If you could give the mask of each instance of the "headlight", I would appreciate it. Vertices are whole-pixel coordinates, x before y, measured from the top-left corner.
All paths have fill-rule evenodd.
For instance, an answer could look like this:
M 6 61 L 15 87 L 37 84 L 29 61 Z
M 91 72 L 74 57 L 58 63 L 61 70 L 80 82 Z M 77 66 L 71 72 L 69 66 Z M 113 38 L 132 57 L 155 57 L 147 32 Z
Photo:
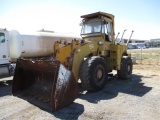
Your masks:
M 99 41 L 98 43 L 99 45 L 103 45 L 104 44 L 103 41 Z

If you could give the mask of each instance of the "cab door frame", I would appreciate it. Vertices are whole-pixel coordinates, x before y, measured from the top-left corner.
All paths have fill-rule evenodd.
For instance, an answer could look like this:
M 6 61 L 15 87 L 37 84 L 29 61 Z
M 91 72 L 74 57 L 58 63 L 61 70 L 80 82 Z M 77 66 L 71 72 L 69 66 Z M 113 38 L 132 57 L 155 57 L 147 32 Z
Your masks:
M 10 62 L 9 47 L 9 41 L 8 36 L 9 38 L 8 33 L 8 31 L 4 29 L 0 29 L 0 65 L 5 64 L 11 63 Z

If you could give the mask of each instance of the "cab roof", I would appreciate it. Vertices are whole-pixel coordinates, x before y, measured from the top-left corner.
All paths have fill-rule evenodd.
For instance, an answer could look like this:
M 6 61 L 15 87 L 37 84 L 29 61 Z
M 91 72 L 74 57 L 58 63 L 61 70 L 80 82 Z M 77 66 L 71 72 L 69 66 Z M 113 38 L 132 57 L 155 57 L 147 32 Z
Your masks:
M 101 17 L 101 16 L 109 18 L 113 20 L 114 19 L 114 15 L 108 13 L 100 12 L 96 12 L 94 13 L 89 14 L 85 15 L 82 15 L 81 18 L 90 19 L 94 18 Z

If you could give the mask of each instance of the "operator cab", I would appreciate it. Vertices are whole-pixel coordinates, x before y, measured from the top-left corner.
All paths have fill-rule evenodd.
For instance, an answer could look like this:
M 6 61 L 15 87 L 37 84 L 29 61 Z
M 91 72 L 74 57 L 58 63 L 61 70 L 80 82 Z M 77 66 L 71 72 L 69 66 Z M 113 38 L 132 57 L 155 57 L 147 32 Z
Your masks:
M 113 24 L 114 26 L 113 21 L 113 17 L 114 17 L 113 15 L 100 12 L 98 12 L 96 13 L 90 14 L 82 16 L 80 17 L 83 18 L 82 23 L 81 22 L 82 27 L 81 34 L 82 38 L 99 36 L 103 35 L 105 36 L 105 40 L 108 41 L 112 41 L 113 39 L 114 33 Z

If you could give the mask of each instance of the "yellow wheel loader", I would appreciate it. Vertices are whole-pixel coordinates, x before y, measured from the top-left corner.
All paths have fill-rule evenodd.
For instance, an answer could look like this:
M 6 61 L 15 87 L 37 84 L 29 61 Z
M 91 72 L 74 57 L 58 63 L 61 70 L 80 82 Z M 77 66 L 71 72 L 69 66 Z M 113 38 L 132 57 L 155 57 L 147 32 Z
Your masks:
M 123 45 L 115 42 L 114 29 L 114 16 L 111 14 L 100 12 L 90 14 L 81 16 L 83 19 L 81 23 L 82 27 L 81 33 L 82 41 L 73 40 L 71 43 L 67 43 L 65 46 L 61 47 L 62 46 L 60 41 L 55 42 L 53 49 L 54 52 L 53 59 L 18 59 L 15 74 L 13 80 L 13 84 L 12 91 L 13 95 L 17 96 L 26 100 L 40 107 L 54 111 L 72 103 L 76 97 L 78 90 L 77 84 L 78 80 L 81 80 L 82 85 L 86 90 L 91 91 L 96 91 L 101 90 L 104 86 L 108 78 L 108 73 L 113 70 L 117 70 L 117 74 L 120 79 L 127 79 L 131 77 L 132 71 L 132 61 L 130 56 L 127 52 L 127 45 Z

